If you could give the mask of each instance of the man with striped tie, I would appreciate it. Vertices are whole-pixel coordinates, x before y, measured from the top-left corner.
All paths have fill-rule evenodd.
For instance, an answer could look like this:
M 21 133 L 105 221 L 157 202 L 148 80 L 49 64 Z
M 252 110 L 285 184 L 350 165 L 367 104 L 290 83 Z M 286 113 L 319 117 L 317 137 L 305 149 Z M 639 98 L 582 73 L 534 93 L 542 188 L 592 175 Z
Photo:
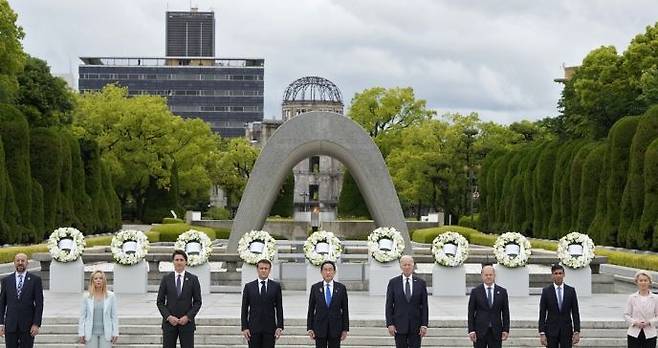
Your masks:
M 0 295 L 0 336 L 5 336 L 5 345 L 9 348 L 33 348 L 34 337 L 38 334 L 42 319 L 43 307 L 43 293 L 42 282 L 40 277 L 27 271 L 28 261 L 27 254 L 19 253 L 14 257 L 15 272 L 2 280 Z
M 325 261 L 320 268 L 323 280 L 313 285 L 310 290 L 309 299 L 309 304 L 307 316 L 307 332 L 310 338 L 315 341 L 315 348 L 340 348 L 340 342 L 346 338 L 349 326 L 348 297 L 346 287 L 341 283 L 333 280 L 336 272 L 336 266 L 334 262 L 330 261 Z

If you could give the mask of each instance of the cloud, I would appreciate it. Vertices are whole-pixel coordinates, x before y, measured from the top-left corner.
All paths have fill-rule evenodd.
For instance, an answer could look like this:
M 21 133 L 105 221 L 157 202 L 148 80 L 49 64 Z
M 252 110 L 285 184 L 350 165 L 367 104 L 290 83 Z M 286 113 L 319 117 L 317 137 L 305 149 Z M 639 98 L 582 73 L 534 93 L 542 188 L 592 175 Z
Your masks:
M 483 119 L 507 123 L 524 118 L 535 119 L 557 114 L 556 104 L 562 87 L 552 80 L 562 75 L 561 64 L 577 65 L 589 51 L 602 45 L 615 45 L 621 53 L 633 37 L 655 23 L 658 16 L 658 8 L 653 1 L 644 0 L 632 2 L 601 0 L 534 2 L 519 0 L 500 2 L 481 0 L 450 1 L 414 0 L 402 1 L 384 0 L 226 1 L 199 0 L 191 2 L 202 10 L 213 9 L 216 15 L 216 54 L 222 57 L 265 57 L 265 117 L 279 117 L 282 94 L 288 84 L 301 76 L 318 75 L 330 79 L 341 89 L 347 105 L 355 93 L 373 86 L 412 86 L 418 97 L 427 100 L 430 106 L 443 111 L 479 112 Z M 27 52 L 47 60 L 55 72 L 77 71 L 78 56 L 164 56 L 165 10 L 188 10 L 189 1 L 131 0 L 72 0 L 62 1 L 40 0 L 9 0 L 27 34 L 23 44 Z

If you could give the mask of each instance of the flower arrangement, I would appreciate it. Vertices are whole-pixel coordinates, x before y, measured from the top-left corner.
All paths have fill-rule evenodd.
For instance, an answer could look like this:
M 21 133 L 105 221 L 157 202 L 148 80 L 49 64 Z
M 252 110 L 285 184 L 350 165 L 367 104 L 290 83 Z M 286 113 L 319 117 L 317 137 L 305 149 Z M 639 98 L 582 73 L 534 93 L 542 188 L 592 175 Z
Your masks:
M 191 229 L 178 236 L 177 240 L 174 245 L 174 248 L 185 251 L 188 256 L 188 260 L 187 264 L 190 266 L 198 266 L 206 263 L 212 251 L 211 241 L 209 237 L 203 232 Z
M 558 243 L 557 255 L 563 265 L 570 268 L 575 269 L 582 268 L 588 266 L 594 257 L 594 244 L 592 240 L 588 235 L 577 232 L 571 232 L 560 239 Z
M 405 247 L 405 243 L 399 231 L 398 231 L 393 227 L 379 227 L 369 234 L 367 242 L 369 254 L 377 261 L 381 263 L 389 262 L 397 260 L 401 257 Z
M 49 237 L 47 245 L 49 252 L 54 260 L 65 263 L 76 261 L 83 253 L 86 243 L 84 236 L 80 231 L 72 227 L 61 227 L 54 230 Z
M 521 267 L 526 264 L 531 254 L 531 245 L 527 238 L 519 233 L 515 232 L 506 232 L 499 236 L 494 243 L 494 255 L 498 263 L 506 267 L 511 268 Z
M 432 253 L 434 256 L 436 263 L 442 266 L 455 267 L 462 265 L 468 257 L 469 251 L 469 244 L 466 238 L 460 234 L 452 231 L 448 231 L 437 236 L 432 243 Z
M 114 260 L 119 264 L 126 265 L 134 265 L 142 261 L 147 254 L 150 247 L 148 239 L 142 231 L 136 230 L 120 230 L 113 238 L 111 244 L 111 249 Z
M 342 252 L 342 245 L 340 241 L 332 232 L 325 231 L 317 231 L 311 234 L 304 243 L 304 250 L 305 256 L 312 265 L 319 266 L 325 261 L 336 261 Z
M 277 252 L 276 241 L 268 232 L 253 230 L 244 234 L 238 244 L 238 252 L 241 259 L 248 264 L 255 264 L 262 259 L 273 260 Z

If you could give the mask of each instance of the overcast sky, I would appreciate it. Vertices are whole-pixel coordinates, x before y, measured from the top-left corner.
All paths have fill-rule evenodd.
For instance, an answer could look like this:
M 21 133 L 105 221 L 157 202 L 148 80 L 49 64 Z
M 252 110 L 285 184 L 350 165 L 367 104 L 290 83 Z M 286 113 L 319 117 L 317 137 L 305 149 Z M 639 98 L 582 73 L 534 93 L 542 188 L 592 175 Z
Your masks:
M 280 118 L 280 106 L 283 93 L 288 84 L 301 76 L 316 75 L 330 79 L 341 89 L 346 107 L 356 92 L 373 86 L 394 87 L 413 86 L 417 97 L 427 100 L 428 105 L 440 112 L 478 112 L 482 119 L 506 123 L 522 119 L 533 120 L 557 114 L 556 105 L 562 87 L 552 80 L 563 75 L 562 64 L 578 65 L 589 51 L 602 45 L 614 45 L 621 54 L 633 37 L 658 21 L 658 6 L 654 0 L 630 1 L 575 0 L 555 1 L 528 1 L 336 0 L 259 0 L 217 0 L 8 0 L 26 34 L 23 44 L 28 53 L 48 61 L 54 73 L 76 73 L 80 56 L 165 56 L 165 11 L 170 10 L 189 10 L 190 4 L 202 11 L 214 10 L 216 19 L 216 56 L 221 57 L 256 57 L 265 59 L 265 118 Z

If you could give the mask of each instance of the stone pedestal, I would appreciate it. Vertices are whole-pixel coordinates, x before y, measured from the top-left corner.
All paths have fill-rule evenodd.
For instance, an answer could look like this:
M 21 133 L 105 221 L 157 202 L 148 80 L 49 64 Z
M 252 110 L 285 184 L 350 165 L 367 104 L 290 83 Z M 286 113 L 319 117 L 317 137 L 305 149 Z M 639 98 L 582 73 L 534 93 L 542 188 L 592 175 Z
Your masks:
M 306 294 L 308 295 L 313 284 L 314 284 L 323 280 L 320 268 L 319 266 L 315 266 L 306 260 Z M 335 261 L 337 271 L 334 277 L 334 281 L 340 281 L 339 277 L 339 273 L 341 268 L 340 260 Z
M 507 289 L 507 291 L 509 296 L 518 297 L 529 296 L 529 272 L 527 267 L 509 268 L 499 264 L 495 264 L 494 267 L 496 271 L 496 278 L 495 283 Z
M 114 282 L 113 287 L 113 291 L 118 294 L 143 294 L 147 293 L 148 277 L 148 265 L 146 261 L 143 260 L 135 265 L 128 266 L 115 263 L 113 267 L 113 278 Z
M 201 294 L 204 295 L 210 294 L 211 279 L 211 275 L 210 266 L 208 262 L 200 265 L 187 267 L 187 270 L 191 273 L 197 276 L 199 281 L 201 290 Z
M 249 264 L 243 261 L 241 268 L 241 289 L 244 289 L 245 284 L 255 280 L 258 276 L 256 265 Z M 281 271 L 280 270 L 281 265 L 278 261 L 278 257 L 275 257 L 272 263 L 272 267 L 269 278 L 273 280 L 278 280 L 280 276 Z
M 80 257 L 76 261 L 64 263 L 53 259 L 50 266 L 50 291 L 62 293 L 74 293 L 81 294 L 84 290 L 84 263 Z
M 385 263 L 378 262 L 369 255 L 368 258 L 368 271 L 369 293 L 370 296 L 377 295 L 386 295 L 387 286 L 390 279 L 401 274 L 400 264 L 398 260 Z
M 564 282 L 569 285 L 575 288 L 578 297 L 592 297 L 592 274 L 590 266 L 578 269 L 569 268 L 565 266 L 565 275 Z
M 448 267 L 439 265 L 435 263 L 433 267 L 432 276 L 432 296 L 458 296 L 462 297 L 466 295 L 466 274 L 465 267 L 462 265 L 455 267 Z

